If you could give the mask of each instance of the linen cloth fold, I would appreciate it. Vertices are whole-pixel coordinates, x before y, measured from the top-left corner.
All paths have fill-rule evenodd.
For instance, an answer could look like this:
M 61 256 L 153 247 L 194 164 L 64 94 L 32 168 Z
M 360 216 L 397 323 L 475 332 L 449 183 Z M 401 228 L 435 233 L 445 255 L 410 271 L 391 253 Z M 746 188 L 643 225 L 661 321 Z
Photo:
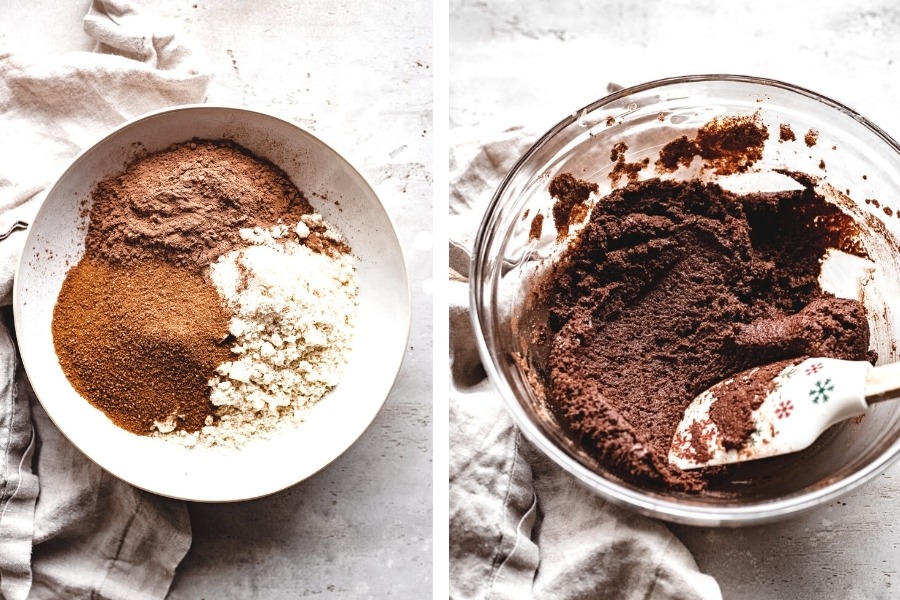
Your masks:
M 469 257 L 479 221 L 500 180 L 537 137 L 514 128 L 488 144 L 476 140 L 497 134 L 473 130 L 451 132 L 449 329 L 450 333 L 450 595 L 453 600 L 550 599 L 580 600 L 599 599 L 721 599 L 721 591 L 713 578 L 700 572 L 688 549 L 661 523 L 613 505 L 589 492 L 529 444 L 514 426 L 497 393 L 490 386 L 477 351 L 468 308 Z
M 176 569 L 191 544 L 190 524 L 185 504 L 138 490 L 102 470 L 70 444 L 41 409 L 21 368 L 17 368 L 15 349 L 7 329 L 0 329 L 0 597 L 9 600 L 55 598 L 154 599 L 166 596 Z M 129 118 L 170 105 L 203 102 L 209 79 L 203 56 L 187 37 L 170 24 L 127 0 L 95 0 L 84 19 L 83 28 L 96 44 L 93 52 L 76 51 L 57 56 L 26 56 L 0 50 L 0 179 L 0 235 L 17 222 L 31 223 L 47 189 L 77 153 Z M 10 304 L 14 272 L 26 235 L 21 229 L 0 242 L 0 305 Z

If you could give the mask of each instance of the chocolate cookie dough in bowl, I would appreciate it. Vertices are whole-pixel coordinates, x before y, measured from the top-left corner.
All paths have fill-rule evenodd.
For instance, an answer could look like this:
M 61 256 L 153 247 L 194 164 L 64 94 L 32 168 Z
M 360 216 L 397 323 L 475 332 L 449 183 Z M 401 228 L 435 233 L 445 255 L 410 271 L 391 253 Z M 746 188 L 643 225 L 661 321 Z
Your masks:
M 49 416 L 72 443 L 103 468 L 134 485 L 165 496 L 202 501 L 235 501 L 277 492 L 316 473 L 349 448 L 373 421 L 391 388 L 404 353 L 409 327 L 409 288 L 403 256 L 389 216 L 366 181 L 343 157 L 313 136 L 285 120 L 249 109 L 196 105 L 157 111 L 128 122 L 79 155 L 51 189 L 29 231 L 14 286 L 14 312 L 22 360 L 37 396 Z
M 471 291 L 473 321 L 486 370 L 527 438 L 579 481 L 607 498 L 654 517 L 697 525 L 740 525 L 776 520 L 829 501 L 877 475 L 900 455 L 900 405 L 875 405 L 865 417 L 836 425 L 805 452 L 751 463 L 687 472 L 668 464 L 666 457 L 678 421 L 692 398 L 717 381 L 750 367 L 811 355 L 894 363 L 900 330 L 893 298 L 900 298 L 900 155 L 895 141 L 855 112 L 815 93 L 780 82 L 749 77 L 713 75 L 661 80 L 614 93 L 573 114 L 544 135 L 518 162 L 496 192 L 479 229 L 473 260 Z

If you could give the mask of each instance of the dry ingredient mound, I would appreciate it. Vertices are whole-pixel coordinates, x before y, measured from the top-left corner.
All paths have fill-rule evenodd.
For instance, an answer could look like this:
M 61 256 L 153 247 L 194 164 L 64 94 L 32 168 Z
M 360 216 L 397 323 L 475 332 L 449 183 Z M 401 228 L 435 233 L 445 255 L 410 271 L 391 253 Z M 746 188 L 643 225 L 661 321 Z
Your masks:
M 176 426 L 191 431 L 199 429 L 213 408 L 209 400 L 208 373 L 231 354 L 221 342 L 227 329 L 229 317 L 215 289 L 201 276 L 158 261 L 147 261 L 124 267 L 87 257 L 69 271 L 61 289 L 52 323 L 52 334 L 61 366 L 75 389 L 104 412 L 120 427 L 137 434 L 151 434 L 155 422 L 168 419 Z
M 209 382 L 212 388 L 210 399 L 216 410 L 215 421 L 211 418 L 199 432 L 190 434 L 181 431 L 174 434 L 184 445 L 239 446 L 251 437 L 267 435 L 281 425 L 302 421 L 305 411 L 316 403 L 339 382 L 349 352 L 357 304 L 358 286 L 352 258 L 349 254 L 329 255 L 315 252 L 298 242 L 323 224 L 320 215 L 306 215 L 293 229 L 281 224 L 269 229 L 242 229 L 240 234 L 247 246 L 232 251 L 212 265 L 212 279 L 233 315 L 228 330 L 235 340 L 232 348 L 233 358 L 218 365 L 215 377 Z M 160 433 L 170 433 L 172 423 L 160 423 Z M 339 241 L 338 235 L 328 228 L 323 235 Z
M 54 344 L 62 369 L 77 391 L 118 425 L 135 433 L 147 435 L 164 431 L 182 438 L 206 436 L 221 423 L 232 443 L 272 424 L 250 422 L 259 415 L 260 396 L 270 415 L 310 405 L 336 383 L 338 368 L 348 349 L 353 316 L 346 307 L 355 303 L 356 285 L 348 245 L 326 224 L 281 169 L 229 140 L 193 140 L 135 159 L 123 172 L 101 181 L 93 191 L 83 259 L 68 273 L 54 309 L 52 327 Z M 236 287 L 222 287 L 222 265 L 232 265 Z M 336 298 L 330 276 L 339 277 L 344 296 Z M 213 262 L 219 279 L 215 285 L 210 275 Z M 257 377 L 260 368 L 271 369 Z
M 195 140 L 137 159 L 121 174 L 102 181 L 93 192 L 89 227 L 85 241 L 86 254 L 120 264 L 132 264 L 145 260 L 162 260 L 175 266 L 196 269 L 207 265 L 240 243 L 239 229 L 257 226 L 267 227 L 280 222 L 297 222 L 301 215 L 314 212 L 306 198 L 280 169 L 233 142 L 216 140 Z
M 853 252 L 855 226 L 851 219 L 812 190 L 736 195 L 713 183 L 649 180 L 618 188 L 594 204 L 588 222 L 549 273 L 538 292 L 549 309 L 549 400 L 575 439 L 608 469 L 628 482 L 652 488 L 700 492 L 728 479 L 724 468 L 684 472 L 668 463 L 668 452 L 675 429 L 691 399 L 715 383 L 745 369 L 811 354 L 854 360 L 870 359 L 868 322 L 861 302 L 836 298 L 822 291 L 818 282 L 821 260 L 828 247 Z M 551 184 L 551 192 L 579 194 L 595 185 L 568 177 L 564 186 Z M 574 199 L 556 198 L 567 206 Z

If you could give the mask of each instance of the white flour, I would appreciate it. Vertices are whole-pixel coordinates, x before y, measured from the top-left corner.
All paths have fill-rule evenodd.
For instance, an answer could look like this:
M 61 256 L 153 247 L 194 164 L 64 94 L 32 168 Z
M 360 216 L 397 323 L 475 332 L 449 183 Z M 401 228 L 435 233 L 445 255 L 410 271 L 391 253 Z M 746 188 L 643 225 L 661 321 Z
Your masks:
M 334 257 L 313 251 L 296 241 L 309 235 L 311 226 L 320 232 L 324 224 L 319 215 L 307 215 L 293 229 L 281 224 L 265 231 L 260 228 L 241 230 L 241 236 L 249 245 L 221 257 L 211 268 L 211 279 L 232 313 L 230 332 L 236 339 L 232 348 L 234 360 L 221 364 L 212 380 L 210 399 L 217 408 L 218 423 L 209 416 L 206 426 L 196 433 L 168 432 L 167 424 L 157 424 L 161 432 L 189 446 L 240 446 L 250 438 L 266 436 L 280 426 L 300 422 L 306 410 L 320 400 L 340 379 L 350 346 L 357 306 L 358 285 L 352 257 L 344 253 Z M 325 238 L 340 239 L 325 225 Z

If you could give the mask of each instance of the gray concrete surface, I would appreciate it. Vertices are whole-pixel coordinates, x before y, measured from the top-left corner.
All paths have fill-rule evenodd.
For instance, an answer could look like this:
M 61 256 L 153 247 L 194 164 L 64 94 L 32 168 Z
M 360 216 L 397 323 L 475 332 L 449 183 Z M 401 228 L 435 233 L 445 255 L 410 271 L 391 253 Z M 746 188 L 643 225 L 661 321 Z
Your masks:
M 407 354 L 397 381 L 378 418 L 356 445 L 319 474 L 281 493 L 251 502 L 213 505 L 191 504 L 194 544 L 177 572 L 170 599 L 376 598 L 420 599 L 431 596 L 432 585 L 432 175 L 432 3 L 358 0 L 255 0 L 159 0 L 139 3 L 179 22 L 205 46 L 213 75 L 208 102 L 235 103 L 272 112 L 302 126 L 343 154 L 369 180 L 393 219 L 407 258 L 413 295 L 413 321 Z M 6 0 L 0 9 L 0 40 L 15 49 L 40 49 L 47 53 L 91 48 L 80 24 L 90 0 Z
M 492 140 L 511 126 L 541 134 L 565 116 L 607 94 L 609 83 L 626 86 L 665 77 L 696 73 L 736 73 L 781 79 L 817 91 L 853 107 L 898 139 L 900 133 L 900 8 L 894 1 L 868 0 L 851 3 L 834 0 L 787 2 L 765 0 L 712 3 L 686 0 L 540 2 L 536 0 L 450 0 L 450 141 Z M 767 526 L 733 530 L 672 527 L 695 556 L 702 570 L 717 577 L 726 599 L 789 598 L 796 600 L 817 598 L 868 599 L 900 598 L 898 519 L 900 515 L 900 466 L 896 466 L 852 494 L 793 520 Z

